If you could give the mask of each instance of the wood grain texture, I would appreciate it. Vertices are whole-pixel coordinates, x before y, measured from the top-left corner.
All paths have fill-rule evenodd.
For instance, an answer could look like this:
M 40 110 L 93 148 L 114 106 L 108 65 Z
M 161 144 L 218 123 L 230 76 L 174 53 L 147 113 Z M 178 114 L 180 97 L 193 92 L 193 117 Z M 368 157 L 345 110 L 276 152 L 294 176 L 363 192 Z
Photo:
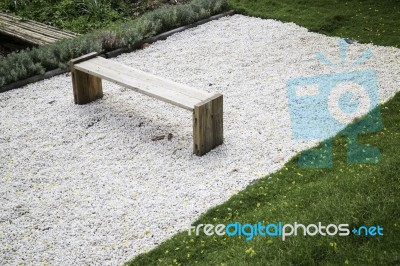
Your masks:
M 193 153 L 199 156 L 203 155 L 219 145 L 223 144 L 223 95 L 218 94 L 201 103 L 196 105 L 193 112 Z
M 89 60 L 83 57 L 82 62 L 76 61 L 78 59 L 73 60 L 75 69 L 101 78 L 115 83 L 122 86 L 143 94 L 180 107 L 192 111 L 195 105 L 213 96 L 213 94 L 200 90 L 195 89 L 148 73 L 119 63 L 114 61 L 105 59 L 101 57 L 96 57 L 92 58 L 88 55 Z
M 23 19 L 17 17 L 2 13 L 0 13 L 0 32 L 6 35 L 23 40 L 34 45 L 43 45 L 53 43 L 58 41 L 62 39 L 71 38 L 78 36 L 78 34 L 72 32 L 61 30 L 55 27 L 49 26 L 35 21 Z
M 76 69 L 72 67 L 71 72 L 73 87 L 74 100 L 75 104 L 80 104 L 80 105 L 89 103 L 103 97 L 102 82 L 101 78 L 91 75 Z
M 93 52 L 79 57 L 77 58 L 71 59 L 69 62 L 70 65 L 74 65 L 88 60 L 94 58 L 98 56 L 98 53 L 97 52 Z

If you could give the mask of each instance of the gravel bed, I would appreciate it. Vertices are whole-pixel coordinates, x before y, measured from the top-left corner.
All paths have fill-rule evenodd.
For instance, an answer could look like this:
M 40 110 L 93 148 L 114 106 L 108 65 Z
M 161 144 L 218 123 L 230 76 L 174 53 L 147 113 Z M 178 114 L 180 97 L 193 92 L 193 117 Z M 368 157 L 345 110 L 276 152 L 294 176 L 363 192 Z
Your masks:
M 335 63 L 340 62 L 338 39 L 309 32 L 305 29 L 294 24 L 235 15 L 182 32 L 142 50 L 120 56 L 114 60 L 193 87 L 224 94 L 224 144 L 203 157 L 192 156 L 192 121 L 190 112 L 155 100 L 108 82 L 103 83 L 105 95 L 103 99 L 84 106 L 74 105 L 70 74 L 65 74 L 15 90 L 0 94 L 0 265 L 38 264 L 63 265 L 118 265 L 156 246 L 179 231 L 183 230 L 209 208 L 221 203 L 253 181 L 278 170 L 296 153 L 314 145 L 317 141 L 299 142 L 292 140 L 287 96 L 285 82 L 290 78 L 337 72 L 315 60 L 315 53 L 319 51 Z M 400 89 L 400 49 L 357 44 L 349 45 L 348 62 L 354 62 L 366 49 L 372 49 L 374 57 L 354 69 L 374 68 L 377 72 L 380 102 L 385 102 Z M 173 133 L 173 138 L 156 141 L 150 140 L 156 135 Z

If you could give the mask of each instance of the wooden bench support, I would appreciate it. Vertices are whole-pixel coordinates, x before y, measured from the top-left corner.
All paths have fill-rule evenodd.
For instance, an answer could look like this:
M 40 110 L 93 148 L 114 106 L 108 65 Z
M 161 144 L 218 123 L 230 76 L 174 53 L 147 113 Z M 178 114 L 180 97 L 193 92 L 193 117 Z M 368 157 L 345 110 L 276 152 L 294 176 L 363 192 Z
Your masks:
M 76 69 L 74 65 L 79 63 L 96 57 L 98 53 L 91 53 L 75 59 L 71 60 L 70 64 L 71 70 L 72 82 L 73 86 L 74 100 L 75 104 L 83 105 L 91 102 L 103 97 L 102 83 L 102 79 L 93 75 L 84 72 Z
M 88 74 L 78 70 L 74 69 L 71 73 L 72 73 L 73 84 L 74 96 L 74 100 L 75 104 L 80 104 L 80 105 L 89 103 L 103 97 L 102 82 L 101 78 Z
M 199 156 L 203 155 L 219 145 L 223 144 L 223 95 L 218 94 L 196 105 L 195 106 L 193 112 L 193 153 Z
M 223 95 L 211 93 L 189 87 L 124 65 L 114 61 L 98 57 L 96 53 L 93 53 L 71 60 L 70 65 L 72 76 L 74 99 L 75 104 L 84 104 L 89 103 L 103 97 L 102 84 L 102 78 L 143 94 L 183 108 L 193 112 L 193 153 L 199 156 L 202 156 L 217 146 L 223 143 Z

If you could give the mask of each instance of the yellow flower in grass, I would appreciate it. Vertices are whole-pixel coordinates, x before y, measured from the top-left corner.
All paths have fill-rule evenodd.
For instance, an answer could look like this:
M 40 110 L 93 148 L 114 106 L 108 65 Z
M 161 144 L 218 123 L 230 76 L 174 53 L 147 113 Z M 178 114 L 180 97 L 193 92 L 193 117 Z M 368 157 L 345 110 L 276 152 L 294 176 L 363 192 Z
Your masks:
M 335 251 L 337 248 L 337 243 L 335 242 L 330 242 L 329 244 Z
M 253 248 L 251 247 L 245 251 L 245 253 L 251 256 L 251 257 L 255 255 L 255 252 Z

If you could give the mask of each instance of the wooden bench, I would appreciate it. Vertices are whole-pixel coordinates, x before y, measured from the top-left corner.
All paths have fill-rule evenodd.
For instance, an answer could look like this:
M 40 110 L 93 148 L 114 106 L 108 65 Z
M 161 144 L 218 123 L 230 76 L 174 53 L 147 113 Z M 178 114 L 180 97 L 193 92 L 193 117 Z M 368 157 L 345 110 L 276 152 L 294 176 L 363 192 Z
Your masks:
M 210 93 L 192 88 L 127 66 L 117 62 L 99 57 L 95 52 L 72 60 L 70 62 L 72 78 L 74 98 L 75 104 L 85 104 L 96 100 L 103 97 L 102 84 L 102 79 L 110 81 L 135 91 L 194 112 L 193 113 L 193 153 L 200 156 L 204 154 L 223 143 L 223 95 Z

